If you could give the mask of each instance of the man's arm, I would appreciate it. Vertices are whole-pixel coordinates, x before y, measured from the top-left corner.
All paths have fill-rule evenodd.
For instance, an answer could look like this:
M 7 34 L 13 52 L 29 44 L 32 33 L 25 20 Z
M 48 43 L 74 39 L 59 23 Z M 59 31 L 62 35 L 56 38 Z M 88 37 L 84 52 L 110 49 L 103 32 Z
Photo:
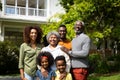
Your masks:
M 88 38 L 86 38 L 83 43 L 82 49 L 79 51 L 71 51 L 67 52 L 71 55 L 69 56 L 75 57 L 79 57 L 83 58 L 88 56 L 90 47 L 90 39 Z

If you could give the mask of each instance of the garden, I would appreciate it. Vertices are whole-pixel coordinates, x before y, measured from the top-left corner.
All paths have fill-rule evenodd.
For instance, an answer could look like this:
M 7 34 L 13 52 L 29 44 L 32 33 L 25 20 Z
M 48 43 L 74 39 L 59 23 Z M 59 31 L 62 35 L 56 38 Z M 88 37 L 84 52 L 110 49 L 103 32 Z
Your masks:
M 89 62 L 90 66 L 89 71 L 89 75 L 88 80 L 120 80 L 120 1 L 118 0 L 60 0 L 60 3 L 64 8 L 66 12 L 66 14 L 57 14 L 49 19 L 48 24 L 44 24 L 40 25 L 45 35 L 50 31 L 53 30 L 57 30 L 57 29 L 60 24 L 64 24 L 66 25 L 68 30 L 67 36 L 71 41 L 74 36 L 74 29 L 73 31 L 74 22 L 77 20 L 81 20 L 85 22 L 85 33 L 89 35 L 91 39 L 92 43 L 92 44 L 89 56 Z M 13 42 L 7 41 L 3 41 L 5 42 L 0 42 L 0 75 L 13 74 L 19 74 L 18 66 L 19 50 L 19 49 L 18 45 L 14 44 Z M 59 19 L 60 20 L 56 22 L 55 19 Z
M 120 78 L 120 54 L 105 56 L 102 55 L 104 54 L 99 51 L 92 51 L 95 53 L 90 53 L 89 56 L 89 64 L 90 62 L 89 75 L 88 80 L 112 80 L 113 77 L 114 79 L 115 80 L 119 80 Z M 0 55 L 0 75 L 10 75 L 17 74 L 19 75 L 18 63 L 19 53 L 19 48 L 13 43 L 9 41 L 3 41 L 5 42 L 0 42 L 0 52 L 1 50 Z

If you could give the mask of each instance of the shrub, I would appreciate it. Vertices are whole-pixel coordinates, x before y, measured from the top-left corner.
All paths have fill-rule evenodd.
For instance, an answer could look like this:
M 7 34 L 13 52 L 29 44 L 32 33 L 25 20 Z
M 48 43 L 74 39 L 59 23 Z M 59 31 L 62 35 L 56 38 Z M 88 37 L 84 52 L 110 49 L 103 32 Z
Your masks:
M 11 42 L 9 41 L 3 41 L 5 42 L 0 42 L 0 74 L 12 73 L 16 71 L 18 71 L 18 60 L 19 50 L 17 46 Z
M 89 68 L 90 73 L 108 73 L 109 71 L 108 65 L 106 60 L 102 58 L 101 54 L 95 53 L 96 54 L 91 54 L 89 55 L 90 69 Z
M 113 55 L 107 58 L 107 64 L 108 62 L 110 72 L 113 72 L 120 71 L 120 54 L 115 54 L 117 55 Z
M 90 68 L 89 69 L 90 73 L 101 73 L 101 74 L 114 72 L 119 71 L 120 71 L 120 54 L 114 55 L 103 57 L 103 54 L 95 53 L 91 54 L 90 53 L 89 58 Z

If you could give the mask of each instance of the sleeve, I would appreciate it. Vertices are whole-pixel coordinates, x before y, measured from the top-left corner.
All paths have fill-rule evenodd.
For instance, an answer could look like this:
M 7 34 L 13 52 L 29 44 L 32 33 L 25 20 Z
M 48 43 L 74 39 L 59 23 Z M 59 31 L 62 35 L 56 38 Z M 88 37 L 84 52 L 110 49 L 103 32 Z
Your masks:
M 38 77 L 38 71 L 37 69 L 35 76 Z
M 19 69 L 22 68 L 24 68 L 24 56 L 25 58 L 24 49 L 24 45 L 21 45 L 20 47 L 19 60 Z
M 56 75 L 55 71 L 52 71 L 52 72 L 51 76 L 55 77 Z
M 88 56 L 89 51 L 90 47 L 90 38 L 86 38 L 83 43 L 82 46 L 82 50 L 74 51 L 69 51 L 70 56 L 75 57 L 79 57 L 83 58 Z
M 35 74 L 36 80 L 40 80 L 41 76 L 41 74 L 39 70 L 37 70 Z
M 68 53 L 63 53 L 65 57 L 67 66 L 66 67 L 66 71 L 69 72 L 70 72 L 71 64 L 70 57 L 66 54 Z

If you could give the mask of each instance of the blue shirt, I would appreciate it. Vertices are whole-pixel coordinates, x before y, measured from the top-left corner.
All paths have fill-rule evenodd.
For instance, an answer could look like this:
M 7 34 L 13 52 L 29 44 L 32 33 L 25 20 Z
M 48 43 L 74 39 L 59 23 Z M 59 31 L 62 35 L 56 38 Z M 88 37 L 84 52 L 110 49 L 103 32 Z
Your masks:
M 54 76 L 55 77 L 56 76 L 55 71 L 54 71 L 51 69 L 49 69 L 48 72 L 48 77 L 44 77 L 39 69 L 38 71 L 37 69 L 36 76 L 39 77 L 40 80 L 52 80 L 50 79 Z

